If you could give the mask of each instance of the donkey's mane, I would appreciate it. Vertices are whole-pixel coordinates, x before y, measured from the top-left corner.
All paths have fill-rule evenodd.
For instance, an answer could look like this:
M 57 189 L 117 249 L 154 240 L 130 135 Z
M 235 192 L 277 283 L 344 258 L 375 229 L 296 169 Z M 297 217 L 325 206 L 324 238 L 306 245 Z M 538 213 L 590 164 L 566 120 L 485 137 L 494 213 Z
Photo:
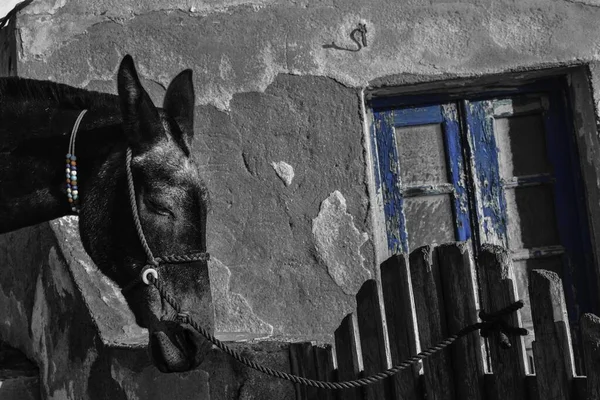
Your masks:
M 4 106 L 6 101 L 19 103 L 28 102 L 33 102 L 47 106 L 65 109 L 93 109 L 110 107 L 118 110 L 119 106 L 118 96 L 111 94 L 82 89 L 59 83 L 14 77 L 7 77 L 5 78 L 0 78 L 0 106 Z

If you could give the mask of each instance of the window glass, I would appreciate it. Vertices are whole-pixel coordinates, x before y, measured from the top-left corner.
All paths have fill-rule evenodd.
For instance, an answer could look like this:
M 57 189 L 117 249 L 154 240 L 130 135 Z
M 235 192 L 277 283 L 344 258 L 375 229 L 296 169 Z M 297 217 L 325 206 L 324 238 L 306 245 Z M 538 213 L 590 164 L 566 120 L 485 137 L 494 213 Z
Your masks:
M 433 195 L 408 198 L 404 200 L 404 213 L 406 221 L 406 227 L 408 235 L 409 249 L 413 250 L 421 246 L 434 243 L 440 244 L 455 241 L 454 226 L 451 202 L 451 197 L 448 195 Z
M 443 133 L 441 124 L 430 124 L 428 125 L 422 125 L 406 127 L 397 127 L 395 130 L 399 157 L 401 182 L 403 186 L 411 186 L 435 183 L 444 183 L 448 182 L 448 175 L 445 156 Z
M 494 125 L 494 132 L 499 152 L 499 162 L 500 176 L 503 178 L 509 178 L 515 176 L 524 176 L 550 172 L 550 166 L 547 159 L 545 132 L 542 117 L 539 113 L 534 115 L 518 116 L 495 118 Z

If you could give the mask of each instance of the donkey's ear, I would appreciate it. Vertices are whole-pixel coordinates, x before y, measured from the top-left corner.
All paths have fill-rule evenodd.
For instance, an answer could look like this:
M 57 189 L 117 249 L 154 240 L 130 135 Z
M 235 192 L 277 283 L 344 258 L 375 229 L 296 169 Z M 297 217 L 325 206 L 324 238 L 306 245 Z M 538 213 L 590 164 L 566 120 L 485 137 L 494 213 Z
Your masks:
M 184 138 L 190 144 L 194 134 L 193 126 L 195 98 L 192 76 L 192 70 L 186 69 L 180 73 L 172 80 L 167 89 L 164 99 L 163 109 L 167 112 L 168 115 L 174 118 L 183 132 Z
M 144 143 L 152 143 L 157 136 L 162 135 L 162 131 L 157 127 L 160 123 L 157 109 L 153 104 L 149 96 L 142 86 L 136 71 L 132 57 L 130 55 L 126 55 L 121 62 L 118 72 L 117 82 L 123 122 L 124 131 L 129 140 L 131 145 L 136 145 Z

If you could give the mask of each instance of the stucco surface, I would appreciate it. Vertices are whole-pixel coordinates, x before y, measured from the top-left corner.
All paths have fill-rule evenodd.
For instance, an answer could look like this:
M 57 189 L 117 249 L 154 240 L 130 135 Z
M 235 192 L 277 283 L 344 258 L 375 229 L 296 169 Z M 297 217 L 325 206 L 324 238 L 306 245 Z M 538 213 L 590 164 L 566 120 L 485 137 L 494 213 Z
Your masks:
M 333 277 L 327 267 L 343 259 L 364 260 L 363 264 L 336 271 L 357 281 L 375 271 L 367 189 L 359 89 L 368 85 L 391 85 L 585 62 L 599 59 L 600 30 L 597 26 L 600 10 L 595 1 L 436 1 L 412 0 L 400 3 L 393 1 L 192 1 L 37 0 L 18 19 L 18 75 L 52 80 L 114 93 L 116 67 L 125 53 L 133 54 L 144 83 L 154 101 L 159 105 L 169 80 L 183 68 L 193 68 L 197 98 L 195 151 L 199 156 L 212 198 L 208 235 L 209 250 L 218 261 L 213 265 L 215 304 L 221 301 L 216 323 L 219 330 L 230 332 L 241 329 L 262 334 L 330 334 L 345 314 L 353 309 L 352 290 Z M 339 250 L 336 261 L 325 262 L 311 229 L 323 201 L 336 190 L 343 194 L 356 229 L 370 236 L 364 245 L 353 245 Z M 358 51 L 348 34 L 361 22 L 367 26 L 367 46 Z
M 213 0 L 139 1 L 93 0 L 37 0 L 20 15 L 17 25 L 18 75 L 51 80 L 114 93 L 116 68 L 124 54 L 133 54 L 145 87 L 158 105 L 171 78 L 184 68 L 193 68 L 196 93 L 196 152 L 211 195 L 208 235 L 217 332 L 251 332 L 261 336 L 273 334 L 331 335 L 345 314 L 354 310 L 353 292 L 363 278 L 376 275 L 373 237 L 378 237 L 371 225 L 372 214 L 379 212 L 370 192 L 365 147 L 361 92 L 365 87 L 396 85 L 591 62 L 596 83 L 600 56 L 600 3 L 592 0 L 541 0 L 369 1 Z M 357 48 L 348 35 L 359 23 L 366 23 L 368 45 L 359 51 L 343 50 Z M 11 297 L 2 291 L 0 301 L 11 303 Z M 593 87 L 593 94 L 598 102 L 600 89 Z M 344 207 L 338 196 L 330 197 L 336 191 L 344 197 Z M 319 234 L 312 233 L 316 220 Z
M 145 76 L 164 86 L 177 71 L 185 67 L 194 67 L 199 102 L 226 108 L 235 93 L 265 90 L 278 73 L 305 74 L 327 76 L 351 86 L 361 86 L 376 78 L 397 74 L 437 75 L 445 73 L 467 75 L 560 62 L 590 60 L 598 58 L 600 33 L 595 25 L 600 9 L 594 1 L 456 1 L 432 2 L 421 0 L 398 2 L 382 0 L 368 2 L 346 1 L 155 1 L 144 2 L 103 0 L 92 1 L 40 0 L 26 10 L 21 19 L 19 31 L 21 42 L 21 74 L 48 77 L 82 86 L 95 79 L 110 80 L 122 55 L 129 52 L 135 56 Z M 368 46 L 358 53 L 327 47 L 332 43 L 345 48 L 357 48 L 347 35 L 360 21 L 367 24 Z

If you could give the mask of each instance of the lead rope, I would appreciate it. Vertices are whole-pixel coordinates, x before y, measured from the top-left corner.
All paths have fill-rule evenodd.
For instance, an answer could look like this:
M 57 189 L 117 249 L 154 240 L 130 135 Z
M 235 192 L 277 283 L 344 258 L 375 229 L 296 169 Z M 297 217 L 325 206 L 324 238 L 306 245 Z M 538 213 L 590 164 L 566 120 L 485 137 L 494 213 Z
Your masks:
M 243 364 L 262 373 L 299 384 L 325 389 L 342 389 L 355 388 L 372 384 L 394 375 L 423 359 L 427 358 L 451 345 L 458 339 L 474 331 L 481 330 L 482 336 L 487 336 L 493 331 L 498 332 L 503 349 L 509 347 L 508 335 L 527 335 L 527 330 L 522 328 L 509 326 L 501 317 L 509 314 L 523 307 L 524 303 L 520 300 L 496 312 L 490 313 L 480 312 L 479 316 L 483 321 L 468 326 L 448 338 L 420 353 L 386 370 L 360 379 L 340 382 L 330 382 L 314 380 L 263 366 L 241 355 L 227 346 L 200 325 L 187 313 L 183 311 L 180 303 L 166 289 L 158 278 L 158 272 L 152 267 L 158 267 L 160 263 L 200 261 L 208 261 L 209 257 L 207 253 L 200 253 L 184 256 L 170 256 L 155 258 L 145 238 L 138 213 L 135 191 L 131 169 L 132 153 L 129 147 L 126 154 L 126 167 L 129 195 L 135 227 L 148 260 L 137 279 L 121 290 L 124 292 L 128 291 L 142 280 L 145 284 L 152 284 L 177 313 L 180 321 L 188 324 L 221 350 Z
M 524 303 L 520 300 L 494 313 L 488 314 L 480 311 L 480 317 L 485 322 L 479 322 L 468 326 L 448 338 L 408 359 L 386 370 L 360 379 L 340 382 L 329 382 L 309 379 L 282 371 L 272 369 L 259 364 L 241 355 L 227 346 L 203 328 L 190 315 L 181 313 L 181 307 L 177 300 L 167 292 L 161 282 L 153 276 L 149 276 L 148 281 L 157 288 L 160 294 L 179 314 L 182 322 L 187 323 L 204 336 L 217 347 L 241 363 L 262 373 L 299 384 L 325 389 L 342 389 L 355 388 L 373 384 L 396 374 L 421 360 L 425 359 L 453 344 L 458 339 L 477 330 L 485 331 L 486 335 L 493 331 L 499 332 L 501 348 L 509 348 L 508 335 L 527 335 L 527 330 L 522 328 L 510 326 L 500 318 L 521 308 Z

